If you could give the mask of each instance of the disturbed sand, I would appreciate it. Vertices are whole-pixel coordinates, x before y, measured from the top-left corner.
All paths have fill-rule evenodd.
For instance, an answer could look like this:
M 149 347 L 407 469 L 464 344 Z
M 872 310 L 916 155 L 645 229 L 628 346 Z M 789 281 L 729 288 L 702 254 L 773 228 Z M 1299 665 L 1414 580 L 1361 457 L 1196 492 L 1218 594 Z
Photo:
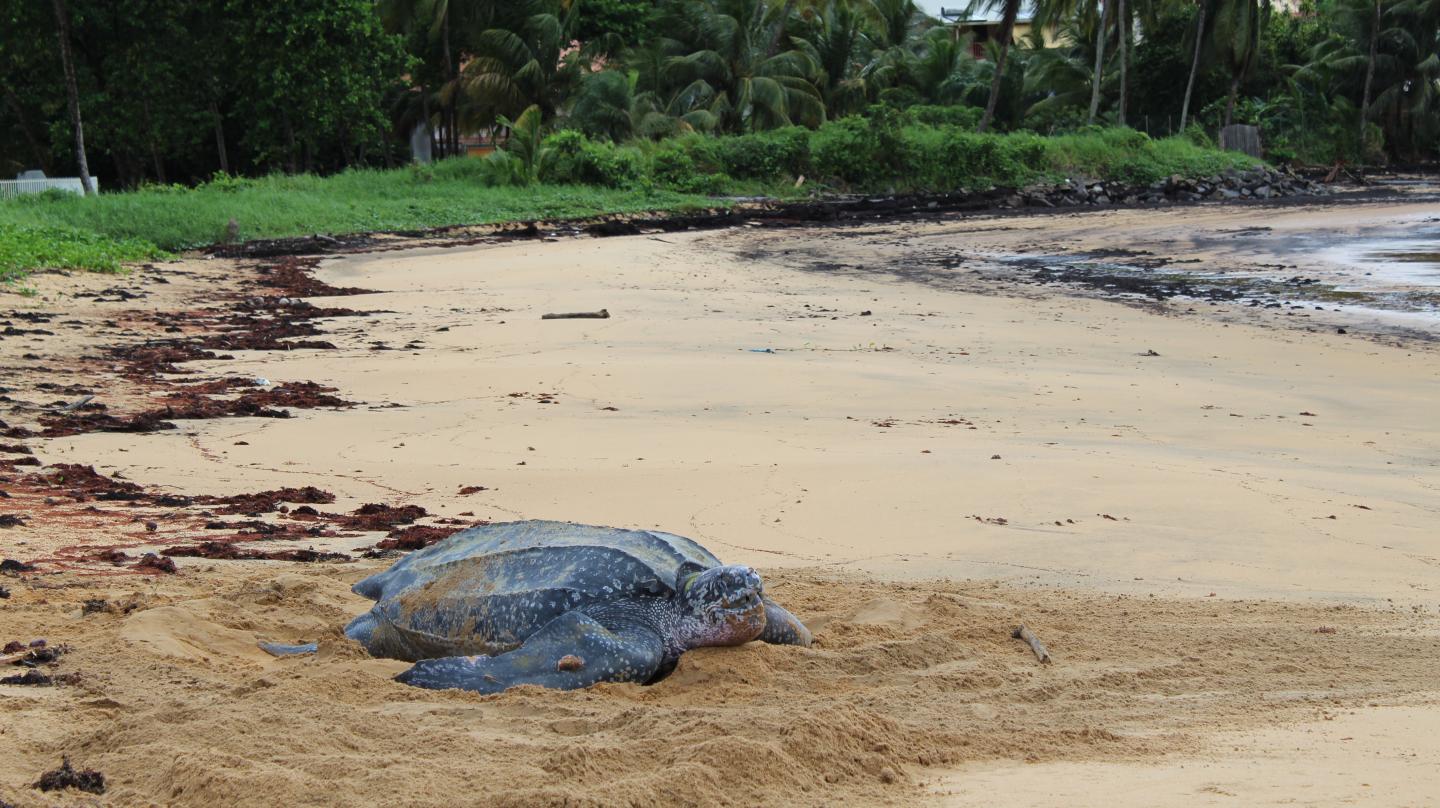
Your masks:
M 1427 763 L 1440 722 L 1440 555 L 1434 532 L 1440 505 L 1440 365 L 1432 345 L 1351 319 L 1343 336 L 1325 320 L 1184 301 L 1122 302 L 985 278 L 1001 254 L 1117 246 L 1202 257 L 1222 270 L 1265 261 L 1264 245 L 1217 249 L 1256 209 L 1206 209 L 902 222 L 840 228 L 757 229 L 357 253 L 323 260 L 317 279 L 380 293 L 307 300 L 371 313 L 316 320 L 333 349 L 225 350 L 233 359 L 185 361 L 201 377 L 324 385 L 342 404 L 294 409 L 290 418 L 178 419 L 179 430 L 83 433 L 20 440 L 43 464 L 75 463 L 147 489 L 149 500 L 120 505 L 73 496 L 75 480 L 22 483 L 45 466 L 8 469 L 0 509 L 29 519 L 0 533 L 1 556 L 37 562 L 38 573 L 1 579 L 0 641 L 42 638 L 72 646 L 51 672 L 81 676 L 61 687 L 0 686 L 0 799 L 15 804 L 358 804 L 382 795 L 389 804 L 864 804 L 1250 804 L 1423 804 L 1440 780 Z M 364 604 L 347 586 L 388 562 L 351 553 L 384 537 L 337 519 L 368 502 L 425 507 L 425 526 L 541 517 L 669 530 L 695 537 L 727 561 L 762 567 L 774 595 L 816 629 L 815 649 L 750 646 L 691 653 L 664 683 L 575 693 L 517 692 L 489 698 L 411 690 L 387 679 L 404 665 L 367 658 L 337 632 Z M 132 342 L 164 335 L 135 310 L 191 312 L 257 295 L 252 261 L 194 260 L 121 279 L 38 277 L 39 298 L 6 303 L 76 317 L 73 331 L 0 340 L 13 405 L 4 420 L 64 432 L 41 408 L 69 383 L 89 385 L 116 415 L 147 410 L 162 394 L 92 357 L 127 327 Z M 162 500 L 308 486 L 334 494 L 314 518 L 260 509 L 258 521 L 300 529 L 251 542 L 255 526 L 225 529 L 233 546 L 339 552 L 354 561 L 318 563 L 177 558 L 179 575 L 137 575 L 135 556 L 219 536 L 206 520 L 240 522 L 246 508 Z M 28 787 L 63 755 L 110 778 L 105 796 L 43 794 Z M 254 641 L 319 638 L 318 659 L 271 660 Z M 1056 662 L 1043 667 L 1008 632 L 1023 620 L 1049 644 Z M 1290 228 L 1334 229 L 1336 208 L 1283 210 Z M 103 302 L 72 294 L 105 286 L 145 289 L 149 298 Z M 611 320 L 540 321 L 540 313 L 604 308 Z M 87 547 L 124 548 L 124 566 L 84 559 Z M 1404 221 L 1413 209 L 1370 204 L 1365 215 Z M 180 334 L 200 333 L 196 319 L 169 320 Z

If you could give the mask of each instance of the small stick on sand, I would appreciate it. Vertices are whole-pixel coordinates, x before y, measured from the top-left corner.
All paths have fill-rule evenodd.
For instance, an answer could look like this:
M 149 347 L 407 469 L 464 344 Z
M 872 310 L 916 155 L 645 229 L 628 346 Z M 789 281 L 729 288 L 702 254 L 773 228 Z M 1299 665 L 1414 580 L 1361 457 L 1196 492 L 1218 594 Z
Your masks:
M 565 319 L 607 319 L 611 317 L 607 309 L 601 309 L 601 310 L 593 312 L 549 313 L 542 315 L 542 320 Z
M 1012 631 L 1012 637 L 1018 639 L 1025 641 L 1030 647 L 1039 661 L 1043 664 L 1050 664 L 1051 658 L 1043 643 L 1034 634 L 1029 628 L 1022 624 Z
M 0 665 L 10 665 L 19 662 L 27 656 L 31 649 L 27 649 L 7 655 L 0 656 Z

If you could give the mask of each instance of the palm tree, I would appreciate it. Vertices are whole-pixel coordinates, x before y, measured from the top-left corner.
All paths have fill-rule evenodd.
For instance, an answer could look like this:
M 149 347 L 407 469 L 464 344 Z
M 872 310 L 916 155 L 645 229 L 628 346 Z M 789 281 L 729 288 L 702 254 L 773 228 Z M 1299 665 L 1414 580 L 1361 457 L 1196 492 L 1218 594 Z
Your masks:
M 1367 110 L 1370 106 L 1375 69 L 1378 43 L 1381 29 L 1381 5 L 1380 0 L 1374 0 L 1373 6 L 1374 10 L 1369 41 L 1369 52 L 1365 80 L 1359 112 L 1359 143 L 1363 145 Z
M 1027 94 L 1038 98 L 1026 111 L 1026 116 L 1063 115 L 1065 110 L 1084 110 L 1096 82 L 1092 72 L 1093 50 L 1096 43 L 1083 24 L 1083 19 L 1075 19 L 1060 29 L 1056 43 L 1049 47 L 1040 47 L 1032 50 L 1026 77 Z
M 423 37 L 431 45 L 440 45 L 440 73 L 443 79 L 437 95 L 442 97 L 441 126 L 447 136 L 442 148 L 442 154 L 452 154 L 458 151 L 458 110 L 459 56 L 452 48 L 453 32 L 457 26 L 451 24 L 456 12 L 463 12 L 462 0 L 378 0 L 377 9 L 386 28 L 392 32 Z M 422 86 L 427 121 L 429 94 Z
M 979 9 L 990 10 L 998 6 L 1003 10 L 997 45 L 998 52 L 989 94 L 984 112 L 977 128 L 977 132 L 985 132 L 993 121 L 1013 37 L 1014 26 L 1022 0 L 974 0 L 969 8 L 970 14 Z
M 1225 111 L 1224 124 L 1228 126 L 1233 122 L 1234 109 L 1240 86 L 1252 67 L 1258 53 L 1262 32 L 1269 15 L 1270 0 L 1218 0 L 1212 39 L 1212 45 L 1230 70 L 1231 80 Z
M 1440 0 L 1394 0 L 1383 4 L 1377 25 L 1372 0 L 1347 0 L 1336 5 L 1335 34 L 1314 48 L 1307 63 L 1295 73 L 1296 79 L 1314 87 L 1332 108 L 1361 120 L 1355 152 L 1364 154 L 1366 123 L 1375 122 L 1382 130 L 1387 147 L 1394 155 L 1408 159 L 1419 158 L 1440 136 L 1440 76 Z M 1365 109 L 1358 109 L 1357 103 L 1368 100 Z M 1365 84 L 1371 87 L 1366 100 Z M 1372 58 L 1369 43 L 1374 43 Z
M 1192 63 L 1183 100 L 1180 121 L 1180 131 L 1185 131 L 1196 76 L 1199 68 L 1204 40 L 1207 7 L 1212 0 L 1197 0 L 1197 21 L 1193 36 L 1194 42 Z
M 866 80 L 869 43 L 865 28 L 866 19 L 851 0 L 831 0 L 809 21 L 808 30 L 795 42 L 819 71 L 817 78 L 828 115 L 838 117 L 858 110 L 874 95 Z
M 657 139 L 698 131 L 708 131 L 715 126 L 715 117 L 707 109 L 693 109 L 680 115 L 672 114 L 670 103 L 650 91 L 636 91 L 640 75 L 638 71 L 624 72 L 612 69 L 594 73 L 585 77 L 569 113 L 569 121 L 586 134 L 619 142 L 635 137 Z
M 465 67 L 455 89 L 463 104 L 463 123 L 472 127 L 493 125 L 501 115 L 516 116 L 531 106 L 537 106 L 543 118 L 552 117 L 581 75 L 580 53 L 566 53 L 576 21 L 577 4 L 571 4 L 567 12 L 557 4 L 547 4 L 549 8 L 529 15 L 504 27 L 488 27 L 473 38 L 473 55 Z
M 635 104 L 634 82 L 632 77 L 617 70 L 605 70 L 585 76 L 569 113 L 569 121 L 582 131 L 593 137 L 603 137 L 616 142 L 627 140 L 633 135 L 635 129 L 632 114 Z
M 75 152 L 84 195 L 91 195 L 96 193 L 93 181 L 89 172 L 83 133 L 83 128 L 78 97 L 78 83 L 70 45 L 69 16 L 64 0 L 53 0 L 53 9 L 56 20 L 60 51 L 66 86 L 68 105 L 73 132 Z
M 971 41 L 969 36 L 957 38 L 944 28 L 935 28 L 926 33 L 917 53 L 897 65 L 904 72 L 903 81 L 908 84 L 927 102 L 937 104 L 953 104 L 961 101 L 975 80 L 976 65 L 970 49 Z M 891 83 L 901 84 L 901 76 Z
M 775 26 L 785 21 L 768 19 L 763 4 L 744 0 L 696 0 L 676 7 L 664 27 L 674 31 L 685 53 L 665 61 L 665 84 L 678 88 L 676 112 L 683 113 L 707 107 L 726 131 L 759 130 L 794 124 L 816 126 L 826 119 L 825 105 L 814 81 L 818 72 L 815 63 L 803 50 L 793 49 L 769 54 Z
M 1129 24 L 1129 14 L 1127 7 L 1126 0 L 1117 0 L 1117 22 L 1118 56 L 1120 63 L 1120 79 L 1119 100 L 1117 112 L 1117 123 L 1122 127 L 1126 125 L 1126 111 L 1128 88 L 1128 64 L 1127 31 Z
M 913 0 L 865 0 L 866 10 L 871 18 L 870 32 L 867 36 L 877 50 L 906 47 L 920 32 L 920 27 L 924 18 Z
M 1093 124 L 1097 116 L 1100 102 L 1100 90 L 1103 77 L 1104 58 L 1107 34 L 1107 30 L 1111 7 L 1111 3 L 1104 0 L 1097 0 L 1101 7 L 1100 19 L 1096 31 L 1095 65 L 1092 75 L 1092 91 L 1087 122 Z
M 1440 137 L 1440 51 L 1440 0 L 1397 0 L 1386 9 L 1378 38 L 1378 51 L 1375 61 L 1375 83 L 1378 88 L 1367 112 L 1380 123 L 1392 150 L 1399 157 L 1409 160 L 1419 159 Z

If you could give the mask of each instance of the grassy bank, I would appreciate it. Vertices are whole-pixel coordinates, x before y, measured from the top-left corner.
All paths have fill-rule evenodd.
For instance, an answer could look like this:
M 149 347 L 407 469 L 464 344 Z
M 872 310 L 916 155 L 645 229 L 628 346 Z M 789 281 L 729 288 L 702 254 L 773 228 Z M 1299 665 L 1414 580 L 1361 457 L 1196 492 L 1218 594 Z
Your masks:
M 278 175 L 256 179 L 223 179 L 194 188 L 163 187 L 84 198 L 66 194 L 46 194 L 0 203 L 0 231 L 15 227 L 69 228 L 114 239 L 138 239 L 165 250 L 181 250 L 215 243 L 225 238 L 228 221 L 235 219 L 240 240 L 313 234 L 416 229 L 456 224 L 474 224 L 540 218 L 585 216 L 602 213 L 674 208 L 705 203 L 701 197 L 662 190 L 534 186 L 521 189 L 484 186 L 465 173 L 442 166 L 425 170 L 359 170 L 328 177 Z
M 239 240 L 331 233 L 399 230 L 654 210 L 675 210 L 713 205 L 717 194 L 790 196 L 817 191 L 941 192 L 995 185 L 1017 186 L 1072 177 L 1143 183 L 1172 175 L 1204 176 L 1254 161 L 1175 138 L 1157 141 L 1130 130 L 1110 129 L 1047 138 L 1031 134 L 977 135 L 958 123 L 882 115 L 835 120 L 814 131 L 796 128 L 732 137 L 689 136 L 655 143 L 624 145 L 591 141 L 573 130 L 552 135 L 522 157 L 501 153 L 486 159 L 466 158 L 393 170 L 356 170 L 329 177 L 279 175 L 256 179 L 221 178 L 195 188 L 169 186 L 84 198 L 55 193 L 0 202 L 0 280 L 12 280 L 43 266 L 113 270 L 123 263 L 224 240 L 229 221 L 235 220 Z M 521 177 L 537 177 L 535 184 L 515 185 Z
M 132 262 L 163 257 L 164 252 L 147 240 L 132 238 L 114 238 L 95 232 L 64 226 L 16 224 L 0 224 L 0 284 L 16 281 L 35 268 L 60 268 L 107 272 L 120 272 L 123 262 Z

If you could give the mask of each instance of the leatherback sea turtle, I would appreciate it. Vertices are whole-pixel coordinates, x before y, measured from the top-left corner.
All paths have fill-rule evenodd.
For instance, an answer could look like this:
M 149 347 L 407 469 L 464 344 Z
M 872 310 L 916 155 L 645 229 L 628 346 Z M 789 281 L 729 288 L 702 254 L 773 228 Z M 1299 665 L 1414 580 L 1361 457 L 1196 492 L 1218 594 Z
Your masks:
M 726 565 L 691 539 L 659 531 L 618 529 L 551 521 L 526 521 L 474 527 L 412 554 L 353 586 L 355 592 L 378 602 L 346 627 L 345 633 L 377 656 L 416 662 L 396 680 L 422 688 L 459 688 L 488 694 L 526 683 L 561 689 L 583 688 L 600 682 L 653 682 L 670 673 L 682 653 L 694 647 L 737 645 L 757 639 L 772 643 L 809 646 L 812 635 L 795 616 L 765 597 L 761 578 L 748 566 Z M 267 646 L 277 654 L 310 652 L 314 646 Z

